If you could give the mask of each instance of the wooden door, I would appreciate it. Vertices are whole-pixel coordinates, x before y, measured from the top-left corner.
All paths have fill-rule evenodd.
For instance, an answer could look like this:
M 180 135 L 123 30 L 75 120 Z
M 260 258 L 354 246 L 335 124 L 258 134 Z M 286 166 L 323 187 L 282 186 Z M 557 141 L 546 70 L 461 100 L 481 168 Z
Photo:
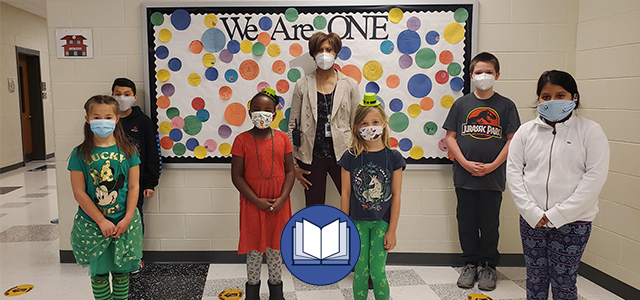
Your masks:
M 20 91 L 20 99 L 22 130 L 23 149 L 25 160 L 30 161 L 33 153 L 31 111 L 29 93 L 29 83 L 27 57 L 24 55 L 19 55 L 18 64 L 19 87 Z

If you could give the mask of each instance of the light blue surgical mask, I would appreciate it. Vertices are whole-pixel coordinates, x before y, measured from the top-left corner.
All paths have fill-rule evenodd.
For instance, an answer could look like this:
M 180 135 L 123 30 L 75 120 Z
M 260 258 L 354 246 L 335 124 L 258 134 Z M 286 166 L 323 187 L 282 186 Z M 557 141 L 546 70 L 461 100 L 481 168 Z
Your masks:
M 100 119 L 96 119 L 94 120 L 90 120 L 89 122 L 92 132 L 102 138 L 106 138 L 114 132 L 116 124 L 116 120 Z
M 552 100 L 538 104 L 537 109 L 538 113 L 546 120 L 553 122 L 557 122 L 563 120 L 575 109 L 577 98 L 572 101 L 562 100 Z

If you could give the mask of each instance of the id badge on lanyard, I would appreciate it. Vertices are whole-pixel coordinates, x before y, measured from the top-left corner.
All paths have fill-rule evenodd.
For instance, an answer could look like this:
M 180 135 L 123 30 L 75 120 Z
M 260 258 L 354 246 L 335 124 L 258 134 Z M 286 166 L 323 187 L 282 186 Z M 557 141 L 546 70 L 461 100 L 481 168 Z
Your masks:
M 331 125 L 330 121 L 331 117 L 329 114 L 327 117 L 328 118 L 326 123 L 325 124 L 325 137 L 329 138 L 332 137 L 331 130 Z

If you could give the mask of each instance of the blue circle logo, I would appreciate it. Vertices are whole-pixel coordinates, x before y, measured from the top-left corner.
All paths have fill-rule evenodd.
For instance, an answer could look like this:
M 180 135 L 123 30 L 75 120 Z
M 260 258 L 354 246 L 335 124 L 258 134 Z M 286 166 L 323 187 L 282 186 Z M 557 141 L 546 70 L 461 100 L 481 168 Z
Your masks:
M 358 259 L 360 250 L 360 238 L 356 226 L 348 216 L 338 209 L 324 205 L 315 205 L 301 210 L 291 217 L 284 228 L 281 238 L 281 252 L 284 264 L 295 277 L 306 283 L 314 285 L 327 285 L 335 283 L 347 276 L 354 267 Z

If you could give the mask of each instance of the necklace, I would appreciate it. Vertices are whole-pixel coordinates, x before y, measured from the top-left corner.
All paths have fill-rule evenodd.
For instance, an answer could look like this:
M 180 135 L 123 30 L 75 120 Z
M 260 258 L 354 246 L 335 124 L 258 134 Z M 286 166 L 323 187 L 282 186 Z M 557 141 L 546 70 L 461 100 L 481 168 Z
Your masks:
M 255 129 L 252 135 L 253 137 L 256 150 L 256 152 L 258 159 L 258 166 L 262 177 L 267 180 L 272 178 L 274 169 L 274 159 L 275 155 L 274 148 L 274 138 L 272 129 L 269 129 L 270 135 L 271 135 L 272 147 L 272 159 L 271 172 L 270 174 L 267 178 L 263 175 L 261 166 L 260 161 L 260 157 L 258 149 L 257 141 L 255 135 Z
M 326 95 L 324 91 L 324 87 L 321 83 L 320 85 L 321 93 L 322 93 L 324 101 L 324 104 L 329 122 L 330 122 L 330 118 L 331 112 L 329 106 L 329 102 L 326 97 Z M 329 98 L 332 102 L 333 100 L 333 95 L 337 86 L 337 73 L 333 72 L 335 76 L 331 76 L 335 78 L 335 84 L 331 93 Z

